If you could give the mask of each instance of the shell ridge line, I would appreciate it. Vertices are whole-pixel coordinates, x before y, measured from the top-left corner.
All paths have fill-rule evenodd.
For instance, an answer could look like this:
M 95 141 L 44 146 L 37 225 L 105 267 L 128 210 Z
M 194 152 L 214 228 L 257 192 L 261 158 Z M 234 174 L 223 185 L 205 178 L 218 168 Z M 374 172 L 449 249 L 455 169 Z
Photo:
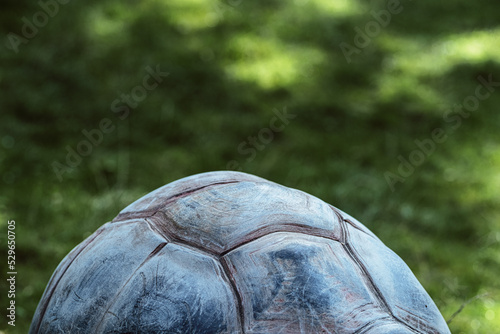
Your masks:
M 238 183 L 243 181 L 225 181 L 217 182 L 195 188 L 184 191 L 170 196 L 166 198 L 162 204 L 164 207 L 170 203 L 179 198 L 185 197 L 192 194 L 200 191 L 208 187 L 227 184 Z M 114 218 L 112 222 L 118 222 L 124 220 L 138 218 L 145 218 L 150 217 L 154 215 L 162 209 L 160 208 L 156 208 L 154 209 L 128 212 L 120 213 Z
M 330 205 L 329 206 L 333 211 L 340 221 L 344 221 L 346 222 L 353 227 L 367 235 L 372 238 L 374 237 L 362 229 L 356 224 L 350 220 L 343 217 L 342 215 L 334 206 Z
M 163 242 L 157 245 L 157 246 L 145 259 L 134 271 L 115 294 L 113 298 L 109 303 L 99 322 L 96 326 L 94 332 L 97 333 L 103 324 L 107 314 L 111 312 L 108 312 L 118 299 L 118 298 L 129 283 L 136 275 L 137 272 L 148 262 L 162 250 L 169 242 Z M 147 224 L 150 229 L 151 227 Z
M 240 247 L 253 242 L 262 238 L 269 235 L 277 233 L 294 233 L 323 238 L 339 242 L 340 240 L 330 233 L 332 232 L 325 229 L 314 227 L 308 226 L 308 225 L 290 222 L 284 222 L 278 224 L 267 226 L 263 228 L 257 229 L 245 235 L 241 241 L 236 243 L 230 247 L 223 251 L 222 251 L 220 255 L 223 256 L 231 252 Z
M 363 311 L 366 307 L 373 304 L 372 302 L 368 302 L 363 304 L 362 304 L 356 307 L 348 313 L 347 317 L 351 318 L 352 316 L 353 318 L 354 314 L 359 312 L 359 310 Z
M 392 318 L 391 316 L 387 316 L 387 317 L 376 319 L 371 321 L 360 328 L 360 329 L 353 333 L 354 334 L 362 334 L 369 333 L 369 331 L 377 326 L 377 321 L 388 319 L 392 320 Z
M 242 304 L 239 293 L 237 292 L 236 285 L 233 281 L 232 276 L 229 271 L 226 267 L 225 259 L 221 256 L 209 250 L 202 248 L 197 245 L 190 244 L 181 239 L 173 238 L 169 243 L 173 245 L 177 245 L 184 248 L 202 255 L 209 257 L 214 261 L 220 265 L 220 269 L 217 271 L 223 273 L 223 279 L 229 286 L 233 295 L 235 298 L 238 317 L 238 322 L 241 327 L 241 333 L 244 333 L 243 327 Z
M 360 259 L 348 240 L 348 232 L 345 223 L 346 223 L 343 218 L 340 225 L 342 230 L 343 241 L 342 246 L 348 255 L 354 262 L 368 280 L 367 288 L 370 289 L 381 303 L 387 313 L 389 313 L 392 317 L 396 319 L 389 306 L 386 299 L 376 285 L 367 269 Z
M 172 232 L 173 220 L 169 217 L 162 211 L 158 211 L 156 214 L 146 219 L 145 219 L 151 226 L 152 230 L 173 244 L 177 244 L 188 248 L 205 255 L 210 256 L 214 258 L 219 259 L 220 255 L 218 252 L 209 248 L 188 240 Z M 159 224 L 163 224 L 162 226 L 157 225 Z
M 171 243 L 185 247 L 196 252 L 213 258 L 220 266 L 225 277 L 223 278 L 228 284 L 236 301 L 237 312 L 238 316 L 238 322 L 240 325 L 241 333 L 244 333 L 244 325 L 243 318 L 244 320 L 242 301 L 233 278 L 226 261 L 222 254 L 219 254 L 207 248 L 201 247 L 200 245 L 190 242 L 179 237 L 170 231 L 172 224 L 171 220 L 163 211 L 158 211 L 155 215 L 145 220 L 150 226 L 152 230 L 171 242 Z M 161 222 L 164 224 L 164 228 L 159 227 L 157 222 Z
M 122 222 L 128 220 L 140 219 L 147 218 L 152 216 L 158 212 L 158 210 L 144 210 L 140 211 L 122 213 L 118 214 L 112 221 L 112 223 L 117 223 Z
M 352 334 L 361 334 L 366 333 L 367 330 L 370 330 L 379 319 L 375 319 L 367 323 L 360 328 Z M 390 318 L 389 316 L 388 318 Z
M 105 226 L 110 226 L 106 224 L 101 228 L 95 232 L 94 236 L 90 239 L 85 241 L 79 247 L 75 249 L 75 255 L 71 258 L 69 263 L 64 267 L 58 276 L 56 281 L 54 283 L 46 296 L 35 328 L 34 333 L 39 333 L 40 326 L 45 316 L 46 311 L 52 297 L 60 281 L 69 268 L 81 253 L 105 230 Z
M 154 232 L 164 239 L 169 242 L 173 240 L 172 235 L 168 232 L 170 231 L 164 231 L 158 227 L 154 220 L 150 218 L 153 218 L 154 217 L 147 217 L 149 218 L 145 218 L 144 220 L 149 226 L 153 232 Z
M 396 305 L 396 307 L 415 318 L 411 319 L 411 320 L 416 321 L 414 320 L 420 321 L 423 325 L 424 329 L 422 330 L 430 331 L 429 334 L 439 334 L 439 333 L 435 328 L 428 324 L 428 321 L 425 319 L 406 309 L 403 308 L 398 305 Z M 421 333 L 420 328 L 415 329 L 418 330 L 418 333 Z
M 386 312 L 391 316 L 394 321 L 403 325 L 416 333 L 421 333 L 420 331 L 409 324 L 404 322 L 394 315 L 390 307 L 388 302 L 376 284 L 368 270 L 362 261 L 356 251 L 348 241 L 348 233 L 347 229 L 345 225 L 343 225 L 347 223 L 345 219 L 342 220 L 341 228 L 344 230 L 345 242 L 342 246 L 350 258 L 355 262 L 358 267 L 363 273 L 367 280 L 369 284 L 367 286 L 374 294 L 381 303 Z
M 244 320 L 245 320 L 243 308 L 243 304 L 241 296 L 237 288 L 237 286 L 228 264 L 227 260 L 222 256 L 219 257 L 219 262 L 228 281 L 234 296 L 235 296 L 237 303 L 237 307 L 238 321 L 240 325 L 241 333 L 244 334 L 245 332 Z
M 167 204 L 175 199 L 187 196 L 194 193 L 198 192 L 201 190 L 205 189 L 205 188 L 219 185 L 237 183 L 242 182 L 240 181 L 235 180 L 233 181 L 223 181 L 212 183 L 202 186 L 196 188 L 190 189 L 184 191 L 173 195 L 165 199 L 165 204 Z
M 426 319 L 423 318 L 408 310 L 399 306 L 400 305 L 394 305 L 398 308 L 403 311 L 424 322 L 426 322 Z

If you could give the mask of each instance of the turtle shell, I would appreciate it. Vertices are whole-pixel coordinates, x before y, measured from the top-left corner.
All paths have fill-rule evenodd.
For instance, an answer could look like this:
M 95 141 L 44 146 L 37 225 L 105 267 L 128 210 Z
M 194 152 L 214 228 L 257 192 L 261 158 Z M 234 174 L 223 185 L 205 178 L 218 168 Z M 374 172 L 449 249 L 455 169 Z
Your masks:
M 179 180 L 159 188 L 128 206 L 111 222 L 104 225 L 69 253 L 56 269 L 42 297 L 31 324 L 30 333 L 267 333 L 399 333 L 451 333 L 437 307 L 405 263 L 360 222 L 338 209 L 311 195 L 244 173 L 224 171 L 199 174 Z

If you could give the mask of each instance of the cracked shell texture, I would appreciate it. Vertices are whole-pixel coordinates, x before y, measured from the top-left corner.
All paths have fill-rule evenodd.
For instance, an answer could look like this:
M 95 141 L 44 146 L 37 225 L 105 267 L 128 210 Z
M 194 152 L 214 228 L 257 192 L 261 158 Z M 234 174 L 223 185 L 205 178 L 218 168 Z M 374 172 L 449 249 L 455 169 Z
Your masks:
M 198 174 L 168 184 L 134 202 L 69 253 L 55 271 L 42 297 L 31 324 L 30 333 L 222 333 L 336 333 L 340 334 L 419 333 L 451 333 L 436 306 L 405 263 L 362 224 L 349 215 L 311 195 L 244 173 L 223 171 Z

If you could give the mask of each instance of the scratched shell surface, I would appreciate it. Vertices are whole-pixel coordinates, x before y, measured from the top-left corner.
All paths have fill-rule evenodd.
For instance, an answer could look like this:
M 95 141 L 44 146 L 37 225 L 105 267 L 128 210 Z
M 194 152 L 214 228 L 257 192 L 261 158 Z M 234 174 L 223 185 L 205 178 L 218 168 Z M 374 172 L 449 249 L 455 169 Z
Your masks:
M 173 182 L 154 191 L 128 206 L 111 222 L 104 225 L 67 255 L 55 271 L 42 297 L 31 324 L 30 333 L 299 333 L 399 333 L 450 333 L 437 307 L 404 262 L 363 225 L 352 217 L 311 195 L 244 173 L 226 171 L 199 174 Z

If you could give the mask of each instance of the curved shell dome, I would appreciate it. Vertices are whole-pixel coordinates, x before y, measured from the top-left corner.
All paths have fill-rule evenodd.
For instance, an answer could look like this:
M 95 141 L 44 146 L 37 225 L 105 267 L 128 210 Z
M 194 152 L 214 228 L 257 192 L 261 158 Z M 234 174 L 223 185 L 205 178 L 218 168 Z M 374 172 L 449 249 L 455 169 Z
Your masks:
M 304 192 L 286 187 L 249 174 L 223 171 L 199 174 L 170 183 L 148 194 L 127 207 L 111 222 L 104 225 L 67 255 L 55 271 L 39 304 L 29 333 L 340 333 L 371 333 L 449 333 L 446 323 L 434 303 L 404 262 L 361 223 L 338 209 Z

